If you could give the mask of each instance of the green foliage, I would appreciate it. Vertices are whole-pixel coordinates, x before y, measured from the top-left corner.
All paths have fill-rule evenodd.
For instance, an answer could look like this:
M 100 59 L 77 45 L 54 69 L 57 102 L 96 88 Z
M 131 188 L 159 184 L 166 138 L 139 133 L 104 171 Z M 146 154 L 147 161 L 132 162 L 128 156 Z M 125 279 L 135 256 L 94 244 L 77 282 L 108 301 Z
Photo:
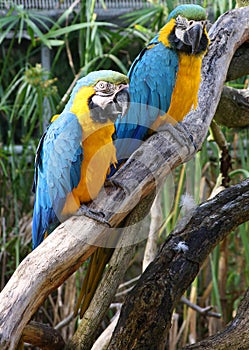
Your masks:
M 234 0 L 216 0 L 214 1 L 213 2 L 213 9 L 215 16 L 215 18 L 219 17 L 222 14 L 229 10 L 233 9 L 235 7 L 236 3 L 236 1 Z
M 44 127 L 44 120 L 56 113 L 60 112 L 70 92 L 71 82 L 93 70 L 110 68 L 126 73 L 131 63 L 144 44 L 148 42 L 164 24 L 168 13 L 177 5 L 179 1 L 148 1 L 145 8 L 126 15 L 121 18 L 122 27 L 111 23 L 98 21 L 94 10 L 95 0 L 82 0 L 81 9 L 77 13 L 73 7 L 66 10 L 56 21 L 25 9 L 21 6 L 12 6 L 6 15 L 0 19 L 0 98 L 0 233 L 1 254 L 0 259 L 2 275 L 1 284 L 2 288 L 20 261 L 31 249 L 31 222 L 33 199 L 32 190 L 34 156 L 36 147 Z M 230 320 L 243 291 L 249 285 L 249 245 L 248 234 L 249 226 L 247 222 L 229 236 L 226 242 L 215 250 L 187 294 L 188 297 L 195 288 L 202 307 L 211 303 Z M 160 232 L 160 242 L 170 232 L 185 213 L 182 197 L 186 192 L 190 194 L 196 204 L 206 200 L 220 179 L 219 163 L 220 151 L 215 143 L 207 140 L 195 159 L 179 168 L 166 180 L 162 196 L 162 203 L 165 222 Z M 249 145 L 244 141 L 249 139 L 248 129 L 236 133 L 223 129 L 230 146 L 233 167 L 230 173 L 231 183 L 236 183 L 249 176 Z M 54 295 L 46 304 L 46 311 L 40 318 L 55 325 L 60 319 L 54 310 L 61 299 L 60 295 Z M 215 17 L 236 5 L 233 1 L 222 1 L 204 1 L 205 6 L 211 7 Z M 44 45 L 51 50 L 52 64 L 50 72 L 43 71 L 40 62 L 41 49 Z M 225 285 L 221 282 L 220 275 L 224 255 L 226 259 Z M 64 288 L 70 290 L 72 299 L 75 295 L 69 283 Z M 200 334 L 204 331 L 196 327 Z M 188 316 L 181 310 L 183 317 Z M 74 278 L 71 285 L 75 285 Z

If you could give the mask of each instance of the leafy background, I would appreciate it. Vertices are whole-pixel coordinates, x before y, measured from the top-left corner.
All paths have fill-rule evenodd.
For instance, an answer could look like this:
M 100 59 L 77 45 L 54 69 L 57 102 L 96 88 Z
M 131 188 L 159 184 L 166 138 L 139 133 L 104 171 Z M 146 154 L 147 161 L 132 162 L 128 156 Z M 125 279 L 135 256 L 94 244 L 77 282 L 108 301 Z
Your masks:
M 156 34 L 165 22 L 167 15 L 178 3 L 177 1 L 148 1 L 144 3 L 144 8 L 125 15 L 113 22 L 99 21 L 96 15 L 94 0 L 79 1 L 56 18 L 51 18 L 15 5 L 10 6 L 6 15 L 0 18 L 0 96 L 0 242 L 1 246 L 0 257 L 1 280 L 0 288 L 2 289 L 20 262 L 31 250 L 31 232 L 32 210 L 34 198 L 32 191 L 34 154 L 40 137 L 51 116 L 61 111 L 76 80 L 91 71 L 101 69 L 112 69 L 127 73 L 130 65 L 145 43 Z M 170 340 L 170 350 L 175 349 L 217 331 L 233 317 L 239 302 L 249 283 L 249 222 L 242 225 L 213 251 L 185 296 L 202 307 L 212 305 L 215 311 L 222 315 L 221 319 L 204 317 L 180 303 L 175 312 Z M 158 233 L 158 244 L 163 241 L 184 213 L 184 203 L 181 195 L 189 193 L 198 204 L 206 200 L 220 181 L 220 150 L 210 133 L 202 149 L 191 162 L 180 167 L 173 173 L 173 182 L 166 181 L 160 197 L 162 210 L 162 224 Z M 72 336 L 78 321 L 71 318 L 61 326 L 60 322 L 71 315 L 77 292 L 83 279 L 86 264 L 47 299 L 35 316 L 36 319 L 60 329 L 65 339 Z M 249 176 L 249 160 L 248 129 L 237 130 L 221 127 L 228 144 L 232 162 L 229 185 L 236 183 Z M 126 274 L 126 282 L 141 274 L 145 242 L 141 242 L 137 248 Z M 235 7 L 235 1 L 217 1 L 203 1 L 202 5 L 208 9 L 211 21 L 227 10 Z M 51 66 L 48 72 L 41 65 L 41 49 L 49 50 L 51 57 Z M 231 83 L 235 87 L 244 88 L 248 87 L 248 76 Z M 114 312 L 111 308 L 101 327 L 105 328 Z M 123 302 L 123 292 L 116 296 L 116 302 Z M 106 8 L 104 1 L 101 5 Z

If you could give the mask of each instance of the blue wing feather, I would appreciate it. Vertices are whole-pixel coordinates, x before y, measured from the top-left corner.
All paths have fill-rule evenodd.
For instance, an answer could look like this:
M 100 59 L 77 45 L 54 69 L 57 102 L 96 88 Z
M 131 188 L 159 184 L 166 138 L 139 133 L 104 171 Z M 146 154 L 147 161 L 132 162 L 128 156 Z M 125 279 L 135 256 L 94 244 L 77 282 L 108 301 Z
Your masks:
M 67 194 L 78 185 L 80 178 L 81 165 L 83 158 L 83 150 L 81 146 L 82 136 L 82 130 L 77 118 L 73 113 L 66 111 L 49 126 L 46 132 L 43 136 L 38 146 L 35 167 L 34 189 L 36 194 L 34 209 L 32 233 L 33 244 L 33 248 L 37 247 L 44 239 L 44 235 L 50 224 L 60 220 L 60 214 L 64 206 Z
M 169 108 L 172 94 L 175 84 L 178 67 L 178 57 L 176 52 L 157 41 L 159 40 L 157 35 L 138 56 L 133 63 L 128 73 L 130 81 L 129 87 L 130 97 L 130 107 L 127 115 L 122 118 L 118 118 L 115 125 L 116 133 L 114 142 L 117 150 L 117 159 L 120 160 L 127 158 L 141 143 L 145 139 L 152 124 L 157 118 L 159 114 L 164 114 Z M 152 43 L 155 46 L 151 47 Z

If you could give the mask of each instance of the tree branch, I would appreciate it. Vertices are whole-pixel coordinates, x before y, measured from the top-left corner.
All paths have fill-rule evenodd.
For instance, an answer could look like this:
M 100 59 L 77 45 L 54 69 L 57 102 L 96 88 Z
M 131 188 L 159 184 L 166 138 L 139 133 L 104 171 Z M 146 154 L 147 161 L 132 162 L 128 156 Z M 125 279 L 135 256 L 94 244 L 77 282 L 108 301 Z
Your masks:
M 83 216 L 74 216 L 61 225 L 36 249 L 24 259 L 0 294 L 0 345 L 1 349 L 13 350 L 17 345 L 25 326 L 32 316 L 48 295 L 68 278 L 87 258 L 96 249 L 96 245 L 104 245 L 107 237 L 113 232 L 108 227 Z M 105 217 L 113 227 L 117 226 L 139 202 L 155 189 L 159 188 L 163 180 L 175 167 L 194 156 L 195 150 L 184 128 L 178 126 L 174 127 L 169 124 L 165 131 L 154 135 L 137 150 L 120 170 L 113 177 L 123 188 L 113 186 L 102 192 L 91 206 L 100 208 Z M 211 46 L 203 64 L 203 81 L 200 89 L 198 109 L 187 116 L 183 124 L 188 128 L 194 139 L 196 146 L 200 149 L 218 104 L 229 64 L 235 51 L 249 36 L 249 8 L 243 8 L 227 13 L 221 17 L 211 29 Z
M 25 327 L 22 338 L 23 341 L 31 344 L 40 348 L 44 350 L 60 350 L 64 348 L 65 344 L 65 343 L 60 333 L 51 327 L 34 321 L 32 321 Z
M 221 192 L 211 200 L 202 204 L 195 209 L 191 218 L 183 220 L 170 235 L 167 240 L 162 246 L 154 261 L 148 267 L 128 296 L 122 308 L 120 317 L 108 350 L 128 348 L 129 349 L 164 349 L 166 338 L 171 325 L 172 313 L 183 294 L 197 275 L 201 266 L 215 246 L 220 242 L 235 228 L 242 223 L 248 220 L 249 214 L 249 179 L 239 184 Z M 249 346 L 249 336 L 248 338 L 247 346 Z
M 92 347 L 95 340 L 96 332 L 109 307 L 110 304 L 113 299 L 117 289 L 122 280 L 131 259 L 135 251 L 136 245 L 134 242 L 134 238 L 139 234 L 138 228 L 134 223 L 143 219 L 146 212 L 153 202 L 154 194 L 152 194 L 140 201 L 136 208 L 130 214 L 125 221 L 125 226 L 128 226 L 120 230 L 121 237 L 110 261 L 108 264 L 108 268 L 100 283 L 88 308 L 81 321 L 77 330 L 70 341 L 67 344 L 66 349 L 79 349 L 90 350 Z M 144 232 L 144 225 L 139 225 L 140 232 Z
M 212 349 L 221 350 L 225 350 L 227 349 L 232 350 L 236 350 L 238 349 L 243 350 L 247 350 L 249 346 L 249 335 L 248 331 L 249 321 L 249 316 L 248 312 L 249 308 L 249 288 L 241 302 L 236 315 L 233 321 L 228 324 L 224 330 L 202 341 L 192 345 L 185 347 L 184 350 L 214 350 Z
M 214 119 L 220 124 L 230 128 L 243 128 L 249 126 L 249 89 L 237 89 L 225 86 L 224 87 L 221 96 L 220 101 L 217 108 Z M 249 42 L 245 42 L 237 49 L 231 61 L 227 74 L 226 81 L 234 80 L 240 78 L 249 74 Z
M 192 303 L 186 297 L 182 296 L 180 300 L 185 304 L 194 310 L 203 315 L 205 315 L 209 317 L 221 318 L 221 314 L 214 312 L 211 311 L 213 307 L 212 306 L 208 306 L 204 308 Z
M 249 89 L 236 89 L 228 86 L 224 86 L 221 97 L 218 107 L 216 111 L 215 118 L 216 122 L 222 125 L 226 126 L 230 128 L 243 128 L 249 126 Z
M 249 58 L 249 42 L 244 42 L 236 51 L 233 56 L 232 60 L 227 73 L 226 81 L 236 80 L 236 79 L 240 78 L 249 74 L 249 64 L 248 66 Z

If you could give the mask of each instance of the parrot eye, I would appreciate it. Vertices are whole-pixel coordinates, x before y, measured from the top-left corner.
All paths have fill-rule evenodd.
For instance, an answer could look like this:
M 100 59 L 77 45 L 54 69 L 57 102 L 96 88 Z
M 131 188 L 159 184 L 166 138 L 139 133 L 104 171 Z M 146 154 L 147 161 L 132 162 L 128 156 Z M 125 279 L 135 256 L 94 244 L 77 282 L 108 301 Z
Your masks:
M 100 93 L 102 93 L 100 92 L 109 94 L 114 92 L 115 90 L 115 85 L 109 82 L 103 81 L 99 81 L 95 86 L 95 91 Z
M 95 88 L 99 90 L 105 90 L 106 88 L 107 83 L 103 81 L 99 81 L 96 85 Z
M 186 29 L 188 25 L 188 23 L 187 19 L 179 15 L 178 17 L 177 15 L 176 22 L 176 26 L 177 28 Z

